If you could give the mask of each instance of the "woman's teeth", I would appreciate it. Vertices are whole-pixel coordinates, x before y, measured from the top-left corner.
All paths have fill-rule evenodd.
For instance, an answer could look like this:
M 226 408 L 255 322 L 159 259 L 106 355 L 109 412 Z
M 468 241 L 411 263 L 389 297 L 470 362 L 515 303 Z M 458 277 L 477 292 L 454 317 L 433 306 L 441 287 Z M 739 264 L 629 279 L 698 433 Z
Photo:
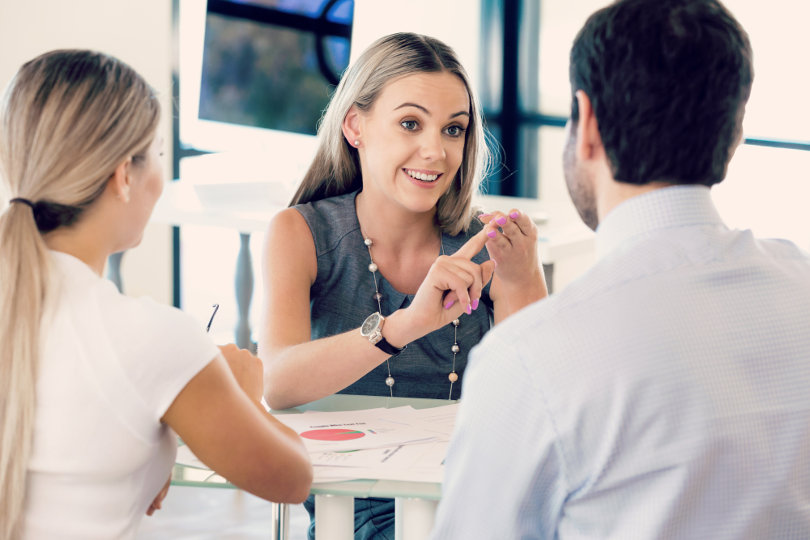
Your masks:
M 438 178 L 439 174 L 427 174 L 414 171 L 406 170 L 406 173 L 413 178 L 421 181 L 432 182 Z

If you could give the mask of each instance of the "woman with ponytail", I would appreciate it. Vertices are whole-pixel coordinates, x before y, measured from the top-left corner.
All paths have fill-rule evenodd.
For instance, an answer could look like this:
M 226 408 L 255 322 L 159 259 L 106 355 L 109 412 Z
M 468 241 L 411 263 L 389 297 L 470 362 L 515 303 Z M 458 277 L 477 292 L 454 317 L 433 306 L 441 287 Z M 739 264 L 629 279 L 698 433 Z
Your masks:
M 313 470 L 298 436 L 263 412 L 261 366 L 259 359 L 233 346 L 217 348 L 191 318 L 173 308 L 145 299 L 126 298 L 101 276 L 108 255 L 137 246 L 163 184 L 158 127 L 161 112 L 153 90 L 134 70 L 114 58 L 90 51 L 66 50 L 45 53 L 22 66 L 7 90 L 0 111 L 0 171 L 9 203 L 0 213 L 0 539 L 133 538 L 142 515 L 158 509 L 166 492 L 176 450 L 176 432 L 199 458 L 236 485 L 268 500 L 300 503 L 308 493 Z

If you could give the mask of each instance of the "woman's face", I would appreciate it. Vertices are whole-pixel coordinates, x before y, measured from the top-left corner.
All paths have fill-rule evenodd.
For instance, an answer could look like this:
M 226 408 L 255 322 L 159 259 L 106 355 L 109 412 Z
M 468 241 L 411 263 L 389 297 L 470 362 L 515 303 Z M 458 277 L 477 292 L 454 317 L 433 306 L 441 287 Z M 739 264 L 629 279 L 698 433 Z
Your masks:
M 396 79 L 386 85 L 369 111 L 357 111 L 357 138 L 360 142 L 358 149 L 362 172 L 363 190 L 376 197 L 381 195 L 414 212 L 432 211 L 439 199 L 451 186 L 463 159 L 466 133 L 470 120 L 470 99 L 462 80 L 453 73 L 441 72 L 415 74 Z

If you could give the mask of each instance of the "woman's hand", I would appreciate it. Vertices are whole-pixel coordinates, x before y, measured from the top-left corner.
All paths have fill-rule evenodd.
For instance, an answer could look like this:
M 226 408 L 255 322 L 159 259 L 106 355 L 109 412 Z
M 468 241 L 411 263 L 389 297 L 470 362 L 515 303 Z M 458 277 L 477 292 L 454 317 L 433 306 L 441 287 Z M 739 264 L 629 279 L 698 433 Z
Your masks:
M 496 306 L 496 322 L 528 304 L 547 296 L 547 289 L 537 250 L 538 231 L 535 225 L 529 216 L 513 208 L 509 213 L 495 212 L 480 215 L 478 219 L 488 227 L 492 227 L 486 247 L 491 258 L 496 261 L 497 265 L 491 288 L 491 294 Z
M 491 224 L 496 234 L 489 233 L 491 237 L 486 244 L 487 250 L 491 258 L 497 262 L 496 276 L 506 282 L 519 284 L 534 277 L 539 269 L 539 260 L 537 248 L 538 235 L 536 226 L 530 218 L 525 214 L 513 209 L 508 215 L 500 212 L 495 212 L 488 214 L 481 214 L 478 219 L 485 224 Z
M 264 390 L 262 361 L 245 349 L 241 349 L 234 344 L 227 344 L 229 345 L 219 346 L 220 350 L 239 385 L 243 389 L 250 399 L 256 402 L 260 402 L 262 398 Z
M 480 265 L 470 260 L 484 248 L 490 238 L 487 234 L 495 230 L 493 226 L 487 227 L 471 238 L 453 255 L 443 255 L 437 258 L 429 270 L 427 275 L 418 289 L 410 306 L 391 315 L 385 325 L 383 333 L 388 341 L 397 346 L 406 344 L 449 323 L 464 313 L 470 314 L 478 307 L 483 287 L 489 282 L 495 269 L 495 262 L 487 261 Z
M 146 512 L 146 516 L 151 516 L 157 510 L 162 509 L 162 502 L 167 495 L 170 486 L 171 480 L 171 474 L 169 478 L 161 490 L 156 496 L 153 501 L 150 505 Z

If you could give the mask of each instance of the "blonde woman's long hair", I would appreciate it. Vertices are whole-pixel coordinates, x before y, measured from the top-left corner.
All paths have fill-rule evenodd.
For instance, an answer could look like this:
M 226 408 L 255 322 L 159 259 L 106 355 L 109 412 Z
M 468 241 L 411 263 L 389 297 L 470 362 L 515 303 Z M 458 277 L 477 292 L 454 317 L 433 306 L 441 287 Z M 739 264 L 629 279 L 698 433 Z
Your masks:
M 100 195 L 117 166 L 128 158 L 144 153 L 155 136 L 160 114 L 159 103 L 149 85 L 129 66 L 102 53 L 80 50 L 60 50 L 44 54 L 23 65 L 9 85 L 0 108 L 0 170 L 7 196 L 32 202 L 33 206 L 17 201 L 9 204 L 0 215 L 0 540 L 16 539 L 21 533 L 26 487 L 26 471 L 33 444 L 32 438 L 42 318 L 48 296 L 49 274 L 49 255 L 43 236 L 58 227 L 70 227 Z
M 347 69 L 337 87 L 320 123 L 318 130 L 319 145 L 314 159 L 289 205 L 301 204 L 351 192 L 362 188 L 362 180 L 357 150 L 346 142 L 342 132 L 342 122 L 353 104 L 363 111 L 370 110 L 385 85 L 398 78 L 419 73 L 447 72 L 458 76 L 465 86 L 470 99 L 470 120 L 466 136 L 462 164 L 451 186 L 438 202 L 437 221 L 442 230 L 454 236 L 469 227 L 472 196 L 477 189 L 488 165 L 489 157 L 480 107 L 466 72 L 452 49 L 437 39 L 413 33 L 396 33 L 378 39 Z

